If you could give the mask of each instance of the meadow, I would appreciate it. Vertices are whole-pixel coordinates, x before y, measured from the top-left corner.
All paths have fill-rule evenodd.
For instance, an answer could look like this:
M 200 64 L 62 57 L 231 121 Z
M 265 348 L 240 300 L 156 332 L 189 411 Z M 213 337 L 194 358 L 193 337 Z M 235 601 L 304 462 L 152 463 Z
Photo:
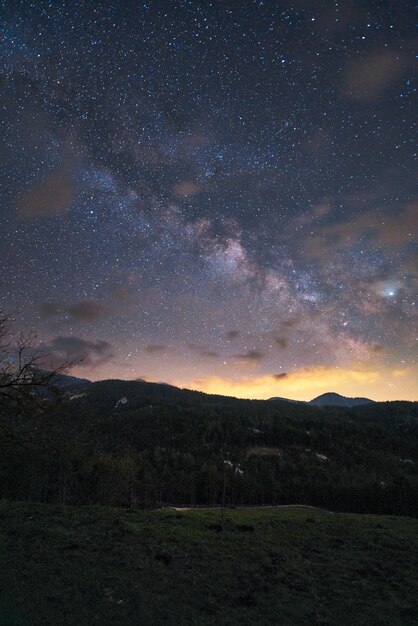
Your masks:
M 404 517 L 331 513 L 315 509 L 292 507 L 187 510 L 163 509 L 148 510 L 104 507 L 68 507 L 1 501 L 0 508 L 0 626 L 113 625 L 232 626 L 306 624 L 322 625 L 415 626 L 418 622 L 418 520 Z

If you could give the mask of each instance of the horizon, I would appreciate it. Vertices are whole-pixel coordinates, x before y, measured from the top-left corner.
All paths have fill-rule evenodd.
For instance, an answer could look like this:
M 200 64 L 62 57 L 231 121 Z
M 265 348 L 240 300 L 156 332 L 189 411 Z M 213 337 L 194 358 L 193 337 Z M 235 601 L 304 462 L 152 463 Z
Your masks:
M 71 360 L 79 377 L 162 380 L 179 387 L 224 395 L 265 399 L 276 396 L 305 401 L 331 389 L 347 397 L 371 397 L 379 401 L 418 398 L 417 261 L 418 203 L 414 165 L 416 110 L 416 86 L 413 70 L 414 14 L 411 4 L 356 0 L 349 3 L 297 0 L 289 6 L 252 0 L 219 4 L 170 1 L 135 3 L 117 1 L 96 6 L 68 2 L 65 12 L 59 2 L 5 4 L 1 53 L 4 105 L 0 143 L 2 203 L 1 207 L 0 310 L 16 312 L 16 330 L 37 335 L 38 345 L 56 364 Z
M 147 380 L 143 378 L 136 378 L 126 379 L 114 377 L 107 378 L 87 379 L 83 377 L 86 380 L 91 383 L 111 381 L 128 382 L 140 382 L 158 385 L 165 385 L 173 387 L 180 390 L 193 391 L 204 393 L 208 395 L 218 395 L 230 398 L 253 400 L 269 400 L 275 398 L 282 400 L 293 402 L 309 402 L 323 395 L 338 395 L 349 399 L 362 398 L 376 402 L 400 401 L 401 402 L 418 402 L 418 399 L 410 399 L 398 397 L 387 400 L 376 400 L 368 395 L 347 396 L 334 390 L 327 390 L 305 399 L 297 399 L 293 397 L 279 396 L 253 397 L 242 395 L 237 395 L 222 393 L 215 391 L 206 391 L 201 389 L 179 385 L 165 381 Z M 63 375 L 70 376 L 75 376 L 71 372 Z

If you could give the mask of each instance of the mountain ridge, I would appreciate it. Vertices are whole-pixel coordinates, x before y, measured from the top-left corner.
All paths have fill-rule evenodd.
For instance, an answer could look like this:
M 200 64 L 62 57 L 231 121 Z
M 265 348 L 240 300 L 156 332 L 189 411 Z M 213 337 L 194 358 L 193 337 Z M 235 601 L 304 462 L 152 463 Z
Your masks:
M 118 388 L 119 398 L 125 397 L 129 398 L 130 393 L 137 399 L 144 394 L 146 396 L 151 395 L 160 399 L 175 397 L 191 400 L 199 398 L 215 402 L 235 402 L 280 403 L 284 406 L 323 408 L 330 407 L 349 408 L 375 406 L 389 403 L 409 402 L 414 403 L 414 401 L 397 400 L 389 401 L 375 401 L 369 398 L 357 397 L 347 397 L 334 392 L 328 392 L 316 397 L 309 401 L 296 400 L 282 397 L 273 397 L 266 399 L 238 398 L 219 394 L 210 394 L 202 391 L 178 387 L 165 383 L 140 380 L 107 379 L 95 381 L 59 374 L 58 379 L 59 383 L 56 387 L 66 392 L 91 390 L 94 395 L 99 389 L 106 390 L 112 397 L 113 402 L 114 391 Z

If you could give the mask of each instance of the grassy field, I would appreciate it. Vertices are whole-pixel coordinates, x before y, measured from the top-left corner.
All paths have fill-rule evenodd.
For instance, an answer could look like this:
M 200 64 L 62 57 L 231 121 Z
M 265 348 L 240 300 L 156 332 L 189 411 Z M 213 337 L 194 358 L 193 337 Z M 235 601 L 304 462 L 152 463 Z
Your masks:
M 418 625 L 418 521 L 410 518 L 326 513 L 295 508 L 226 511 L 222 519 L 221 511 L 149 511 L 103 508 L 62 508 L 54 506 L 1 502 L 0 507 L 0 626 L 55 625 L 171 625 L 181 626 L 240 625 L 360 625 L 414 626 Z

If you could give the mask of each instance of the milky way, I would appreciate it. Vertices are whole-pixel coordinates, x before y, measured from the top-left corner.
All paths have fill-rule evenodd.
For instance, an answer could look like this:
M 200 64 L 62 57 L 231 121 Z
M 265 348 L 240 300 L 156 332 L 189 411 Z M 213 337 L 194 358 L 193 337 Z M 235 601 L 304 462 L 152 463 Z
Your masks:
M 71 357 L 75 374 L 93 378 L 145 378 L 208 391 L 248 397 L 284 396 L 307 399 L 327 390 L 382 399 L 417 399 L 417 207 L 415 157 L 414 7 L 412 2 L 242 1 L 55 2 L 42 2 L 4 2 L 0 50 L 1 108 L 0 307 L 14 312 L 19 329 L 36 330 L 40 347 L 55 360 Z

